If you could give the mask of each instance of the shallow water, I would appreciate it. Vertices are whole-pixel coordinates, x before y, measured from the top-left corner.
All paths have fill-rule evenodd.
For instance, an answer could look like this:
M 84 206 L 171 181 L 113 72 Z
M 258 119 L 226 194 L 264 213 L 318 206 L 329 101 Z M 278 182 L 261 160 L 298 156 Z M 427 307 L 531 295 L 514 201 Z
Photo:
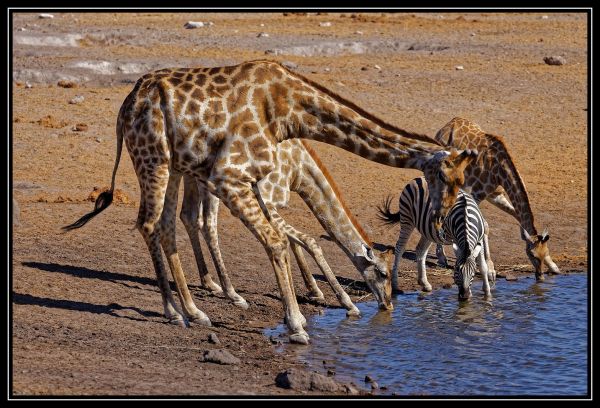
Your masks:
M 376 390 L 377 395 L 477 395 L 568 396 L 585 395 L 588 391 L 588 281 L 586 273 L 547 277 L 545 282 L 538 283 L 532 278 L 524 278 L 511 282 L 499 279 L 490 302 L 483 300 L 480 281 L 475 281 L 471 301 L 458 303 L 456 287 L 438 290 L 428 294 L 415 292 L 399 295 L 394 301 L 394 311 L 379 312 L 375 301 L 356 304 L 363 314 L 360 319 L 346 319 L 344 309 L 329 309 L 322 315 L 309 318 L 307 330 L 311 338 L 311 346 L 284 344 L 282 348 L 308 363 L 311 368 L 324 374 L 328 369 L 336 371 L 335 379 L 349 381 L 367 389 L 364 379 L 367 374 L 387 390 Z M 267 336 L 288 337 L 284 325 L 266 331 Z

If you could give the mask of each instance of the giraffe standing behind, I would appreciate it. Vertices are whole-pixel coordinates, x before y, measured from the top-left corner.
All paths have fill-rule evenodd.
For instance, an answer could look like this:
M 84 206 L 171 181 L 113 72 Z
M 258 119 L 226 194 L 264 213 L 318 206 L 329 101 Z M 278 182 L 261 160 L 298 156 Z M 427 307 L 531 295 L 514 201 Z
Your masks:
M 373 293 L 381 309 L 388 310 L 394 309 L 391 300 L 391 268 L 393 248 L 374 244 L 346 206 L 337 186 L 315 152 L 304 140 L 288 140 L 277 144 L 276 160 L 277 167 L 258 183 L 260 196 L 268 209 L 272 220 L 289 238 L 292 251 L 295 256 L 311 298 L 320 300 L 325 299 L 309 269 L 301 248 L 305 250 L 313 257 L 333 290 L 341 305 L 348 310 L 347 314 L 357 316 L 361 313 L 337 281 L 315 239 L 297 230 L 283 219 L 276 209 L 288 206 L 291 191 L 298 193 L 330 236 L 340 247 L 356 267 Z M 202 282 L 206 280 L 206 269 L 197 233 L 201 231 L 206 241 L 226 296 L 241 307 L 247 307 L 235 292 L 228 277 L 219 249 L 217 223 L 218 207 L 219 200 L 193 179 L 184 175 L 184 197 L 180 217 L 185 226 L 193 246 Z
M 445 151 L 438 143 L 426 136 L 406 131 L 387 123 L 320 85 L 271 61 L 252 61 L 233 66 L 206 68 L 168 68 L 152 72 L 140 78 L 122 104 L 117 120 L 117 154 L 111 182 L 111 189 L 98 197 L 93 211 L 63 229 L 79 228 L 110 205 L 115 185 L 115 179 L 124 140 L 134 166 L 141 190 L 140 205 L 136 225 L 145 240 L 152 258 L 167 318 L 176 324 L 187 325 L 186 317 L 209 326 L 209 318 L 197 308 L 186 285 L 175 242 L 174 207 L 172 201 L 165 207 L 165 196 L 176 196 L 183 173 L 202 183 L 228 207 L 233 215 L 239 218 L 265 248 L 274 270 L 281 295 L 291 341 L 306 344 L 309 336 L 302 328 L 306 321 L 300 312 L 292 287 L 287 236 L 271 223 L 257 190 L 257 183 L 275 168 L 273 161 L 277 143 L 293 138 L 307 138 L 334 145 L 371 160 L 390 166 L 422 170 L 430 185 L 437 229 L 441 228 L 443 218 L 453 204 L 464 179 L 463 170 L 477 153 L 469 151 Z M 161 246 L 167 258 L 183 308 L 183 315 L 173 300 L 162 257 Z
M 450 147 L 477 149 L 480 154 L 477 159 L 471 162 L 464 171 L 465 180 L 463 188 L 471 191 L 472 195 L 478 203 L 485 199 L 505 212 L 513 216 L 519 223 L 521 227 L 521 237 L 526 243 L 525 252 L 535 269 L 536 278 L 540 281 L 544 279 L 542 264 L 546 264 L 551 273 L 560 273 L 558 266 L 552 261 L 547 243 L 550 237 L 546 229 L 539 235 L 535 226 L 533 213 L 525 185 L 510 155 L 502 137 L 486 133 L 476 124 L 466 119 L 456 117 L 438 131 L 435 137 L 442 145 Z M 441 264 L 446 262 L 442 247 L 438 245 L 437 251 Z

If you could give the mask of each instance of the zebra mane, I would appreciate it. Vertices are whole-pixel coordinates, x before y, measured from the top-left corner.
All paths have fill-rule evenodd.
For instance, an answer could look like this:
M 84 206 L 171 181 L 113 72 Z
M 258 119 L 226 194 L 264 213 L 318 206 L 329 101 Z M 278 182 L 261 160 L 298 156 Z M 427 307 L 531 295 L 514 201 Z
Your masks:
M 468 213 L 467 209 L 468 209 L 467 195 L 468 193 L 461 189 L 457 198 L 457 204 L 460 199 L 463 206 L 463 210 L 462 208 L 464 220 L 466 221 L 468 218 Z M 474 248 L 468 247 L 468 252 L 463 251 L 465 259 L 465 260 L 470 258 Z M 469 246 L 469 241 L 470 240 L 466 239 L 467 246 Z M 466 237 L 468 238 L 468 233 L 466 233 Z M 467 223 L 465 222 L 465 226 Z

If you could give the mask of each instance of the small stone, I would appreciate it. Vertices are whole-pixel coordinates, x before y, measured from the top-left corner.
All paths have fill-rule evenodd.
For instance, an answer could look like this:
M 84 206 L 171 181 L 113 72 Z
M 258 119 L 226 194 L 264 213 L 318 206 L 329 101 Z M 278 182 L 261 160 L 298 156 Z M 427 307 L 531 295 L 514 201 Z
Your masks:
M 45 14 L 41 14 L 37 17 L 39 18 L 42 19 L 53 19 L 54 17 L 55 16 L 51 14 L 47 14 L 43 13 Z
M 378 70 L 379 70 L 383 69 L 378 65 L 374 65 L 374 68 Z
M 471 38 L 472 37 L 476 36 L 476 33 L 472 32 L 473 33 L 470 33 Z
M 362 67 L 361 68 L 362 71 L 367 71 L 368 69 L 368 67 L 364 66 Z
M 549 57 L 544 57 L 544 62 L 549 65 L 562 65 L 566 64 L 566 60 L 564 57 L 560 56 L 551 56 Z
M 189 21 L 184 24 L 184 28 L 189 29 L 194 29 L 198 28 L 203 27 L 205 26 L 204 22 L 199 22 Z
M 216 350 L 211 350 L 205 351 L 203 355 L 200 359 L 200 361 L 205 362 L 211 362 L 224 365 L 236 365 L 241 363 L 240 359 L 234 356 L 228 351 L 224 349 L 218 349 Z
M 88 125 L 86 124 L 81 123 L 79 124 L 75 124 L 77 125 L 73 126 L 71 130 L 74 131 L 82 131 L 80 132 L 87 131 L 88 129 Z
M 210 333 L 208 337 L 208 341 L 213 344 L 221 344 L 221 343 L 219 339 L 215 333 Z
M 325 72 L 329 72 L 332 70 L 328 67 L 327 67 L 325 68 L 324 69 Z
M 331 22 L 322 22 L 318 24 L 322 27 L 330 27 L 332 25 Z
M 59 80 L 57 83 L 58 86 L 64 88 L 73 88 L 77 87 L 77 84 L 72 81 L 68 80 Z
M 361 31 L 355 31 L 355 34 L 359 35 L 363 35 L 363 32 Z
M 464 67 L 461 65 L 457 65 L 459 66 L 455 66 L 455 70 L 464 70 Z
M 541 16 L 541 19 L 548 19 L 549 18 L 548 15 L 545 15 Z
M 297 69 L 298 67 L 299 66 L 295 63 L 290 61 L 286 61 L 282 62 L 282 64 L 283 66 L 289 69 Z
M 70 100 L 69 99 L 69 104 L 80 104 L 85 100 L 84 96 L 80 95 L 78 95 L 76 96 Z
M 95 141 L 98 143 L 100 143 L 104 140 L 102 139 L 97 137 L 96 139 L 95 137 Z
M 29 89 L 33 88 L 33 86 L 30 82 L 26 82 L 25 84 L 25 88 Z
M 18 31 L 22 31 L 20 32 L 24 31 L 27 31 L 27 29 L 23 27 L 21 27 L 16 30 Z
M 518 279 L 518 277 L 514 275 L 510 274 L 506 274 L 505 279 L 508 281 L 517 281 Z
M 364 382 L 369 383 L 373 382 L 374 381 L 372 377 L 370 375 L 366 375 L 364 381 Z
M 258 38 L 265 37 L 269 37 L 269 34 L 264 32 L 262 32 L 257 35 Z

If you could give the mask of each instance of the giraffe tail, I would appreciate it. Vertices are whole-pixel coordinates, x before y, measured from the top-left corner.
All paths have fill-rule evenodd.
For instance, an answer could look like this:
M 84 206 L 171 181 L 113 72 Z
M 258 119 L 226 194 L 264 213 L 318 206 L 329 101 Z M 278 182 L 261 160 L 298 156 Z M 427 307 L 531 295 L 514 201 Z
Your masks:
M 380 221 L 385 225 L 392 225 L 396 224 L 400 222 L 400 211 L 394 214 L 391 210 L 392 196 L 388 195 L 384 200 L 381 205 L 377 206 L 377 216 Z
M 117 151 L 115 164 L 113 170 L 110 190 L 102 193 L 98 196 L 95 202 L 93 211 L 84 215 L 74 223 L 61 228 L 64 232 L 83 227 L 86 223 L 108 207 L 109 207 L 113 200 L 113 195 L 115 187 L 115 180 L 117 171 L 119 164 L 122 151 L 123 137 L 123 133 L 121 127 L 117 126 Z

